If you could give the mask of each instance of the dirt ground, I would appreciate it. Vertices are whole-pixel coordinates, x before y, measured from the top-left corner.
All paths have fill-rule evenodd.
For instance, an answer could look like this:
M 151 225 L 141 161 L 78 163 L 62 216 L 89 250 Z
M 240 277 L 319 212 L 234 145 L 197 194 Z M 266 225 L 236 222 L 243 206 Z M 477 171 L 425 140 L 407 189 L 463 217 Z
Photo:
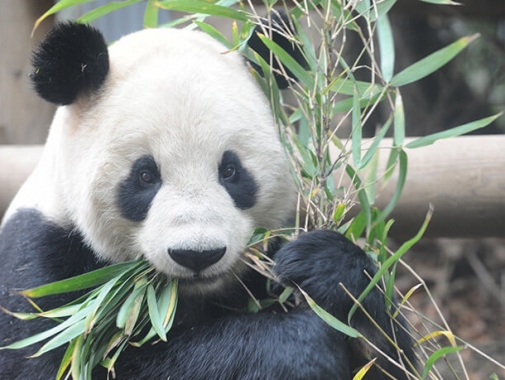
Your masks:
M 453 365 L 452 371 L 442 358 L 437 363 L 442 379 L 493 379 L 492 374 L 496 374 L 500 380 L 505 378 L 505 239 L 484 239 L 478 240 L 460 239 L 423 240 L 404 256 L 404 260 L 426 283 L 433 298 L 436 302 L 436 307 L 427 292 L 420 288 L 410 297 L 410 301 L 415 309 L 428 318 L 443 325 L 443 320 L 438 312 L 437 306 L 454 335 L 465 341 L 457 343 L 466 347 L 461 351 L 461 360 L 453 353 L 447 356 L 447 361 Z M 397 285 L 404 293 L 420 282 L 403 267 L 398 273 Z M 441 346 L 451 346 L 446 338 L 438 337 Z M 489 356 L 501 365 L 495 363 L 484 355 Z M 461 361 L 466 369 L 466 376 L 462 366 Z

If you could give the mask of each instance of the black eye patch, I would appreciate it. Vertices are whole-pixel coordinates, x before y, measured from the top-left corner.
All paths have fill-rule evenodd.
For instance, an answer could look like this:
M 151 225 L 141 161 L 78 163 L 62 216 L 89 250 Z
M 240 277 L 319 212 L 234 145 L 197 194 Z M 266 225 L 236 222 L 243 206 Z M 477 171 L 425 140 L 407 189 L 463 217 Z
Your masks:
M 160 174 L 157 166 L 154 160 L 151 156 L 143 156 L 135 161 L 127 178 L 120 184 L 118 192 L 118 203 L 123 217 L 132 221 L 137 222 L 143 221 L 146 217 L 151 205 L 152 201 L 156 195 L 162 184 Z
M 255 206 L 258 187 L 252 175 L 243 167 L 237 154 L 232 151 L 227 151 L 223 154 L 219 168 L 219 182 L 224 187 L 235 203 L 235 206 L 241 209 L 247 209 Z

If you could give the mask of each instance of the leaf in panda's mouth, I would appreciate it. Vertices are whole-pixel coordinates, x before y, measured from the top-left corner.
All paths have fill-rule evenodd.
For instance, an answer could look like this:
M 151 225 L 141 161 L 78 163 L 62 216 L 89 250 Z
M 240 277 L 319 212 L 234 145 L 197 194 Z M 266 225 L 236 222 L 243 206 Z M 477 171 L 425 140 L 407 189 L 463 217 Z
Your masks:
M 50 339 L 31 357 L 36 357 L 63 345 L 69 343 L 58 372 L 57 379 L 61 379 L 68 372 L 84 374 L 87 379 L 93 368 L 100 364 L 112 372 L 116 360 L 127 344 L 139 347 L 156 336 L 166 341 L 166 334 L 172 326 L 176 310 L 178 282 L 156 272 L 150 264 L 143 260 L 129 262 L 108 266 L 76 277 L 30 289 L 21 292 L 38 311 L 33 313 L 8 313 L 21 319 L 49 318 L 61 322 L 52 328 L 4 347 L 0 349 L 21 349 L 45 340 Z M 49 311 L 43 311 L 30 299 L 52 295 L 84 290 L 94 288 L 70 303 Z

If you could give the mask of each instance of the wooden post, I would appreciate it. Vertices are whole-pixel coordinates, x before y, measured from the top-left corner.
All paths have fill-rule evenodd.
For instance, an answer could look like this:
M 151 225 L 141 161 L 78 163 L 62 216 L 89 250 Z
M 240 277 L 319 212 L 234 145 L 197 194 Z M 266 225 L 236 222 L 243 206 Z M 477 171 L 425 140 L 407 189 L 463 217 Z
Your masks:
M 47 131 L 54 112 L 55 107 L 39 98 L 32 89 L 28 77 L 31 70 L 30 57 L 31 53 L 53 22 L 52 17 L 44 21 L 34 34 L 34 38 L 30 37 L 35 20 L 39 17 L 54 4 L 54 0 L 3 0 L 0 15 L 0 120 L 0 144 L 26 144 L 43 143 L 47 135 Z
M 33 170 L 40 158 L 42 151 L 42 145 L 26 146 L 6 145 L 0 146 L 0 219 L 18 190 L 28 176 Z

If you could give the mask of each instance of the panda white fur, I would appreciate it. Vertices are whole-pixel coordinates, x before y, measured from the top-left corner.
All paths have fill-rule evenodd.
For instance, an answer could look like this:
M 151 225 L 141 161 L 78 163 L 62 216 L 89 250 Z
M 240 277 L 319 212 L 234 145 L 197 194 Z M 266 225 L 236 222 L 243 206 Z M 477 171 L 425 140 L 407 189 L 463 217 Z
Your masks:
M 34 56 L 33 82 L 38 93 L 45 99 L 60 105 L 54 118 L 41 161 L 9 207 L 0 230 L 1 283 L 0 306 L 13 311 L 28 310 L 28 306 L 13 290 L 31 287 L 77 275 L 110 263 L 144 257 L 159 271 L 180 279 L 180 293 L 175 325 L 166 343 L 125 350 L 116 366 L 117 379 L 351 379 L 351 370 L 369 360 L 358 346 L 324 323 L 304 303 L 285 314 L 268 310 L 255 314 L 232 312 L 245 306 L 248 297 L 237 277 L 260 296 L 265 290 L 264 277 L 248 270 L 241 255 L 255 227 L 278 228 L 293 209 L 295 191 L 268 104 L 239 54 L 228 51 L 202 32 L 170 29 L 145 30 L 126 36 L 107 49 L 100 32 L 88 26 L 68 22 L 54 27 Z M 274 253 L 279 281 L 300 286 L 325 309 L 345 321 L 352 303 L 339 286 L 340 281 L 357 296 L 369 283 L 364 271 L 374 274 L 375 268 L 363 251 L 335 232 L 317 231 L 305 234 Z M 25 359 L 33 350 L 0 351 L 0 379 L 53 379 L 61 360 L 61 349 L 36 358 Z M 363 302 L 387 333 L 397 339 L 411 363 L 415 361 L 410 338 L 401 323 L 391 321 L 385 311 L 383 297 L 376 289 Z M 7 314 L 0 313 L 0 342 L 2 346 L 47 328 L 51 321 L 20 322 Z M 386 353 L 398 358 L 396 350 L 369 327 L 367 335 Z M 44 310 L 68 302 L 72 295 L 40 299 L 40 305 Z M 397 378 L 408 378 L 403 370 L 380 358 L 377 362 Z M 352 323 L 357 326 L 369 326 L 365 316 L 357 312 Z M 385 375 L 373 368 L 369 378 L 380 379 Z M 106 378 L 98 368 L 93 378 Z

